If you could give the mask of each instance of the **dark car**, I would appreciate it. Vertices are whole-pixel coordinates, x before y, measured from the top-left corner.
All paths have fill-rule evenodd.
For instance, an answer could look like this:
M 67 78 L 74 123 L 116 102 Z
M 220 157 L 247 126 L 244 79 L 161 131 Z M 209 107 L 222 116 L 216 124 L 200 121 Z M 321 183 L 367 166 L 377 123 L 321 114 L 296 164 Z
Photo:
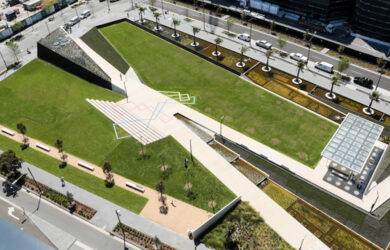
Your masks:
M 373 85 L 373 80 L 370 79 L 365 77 L 355 77 L 354 79 L 354 83 L 362 86 L 368 88 L 372 89 Z

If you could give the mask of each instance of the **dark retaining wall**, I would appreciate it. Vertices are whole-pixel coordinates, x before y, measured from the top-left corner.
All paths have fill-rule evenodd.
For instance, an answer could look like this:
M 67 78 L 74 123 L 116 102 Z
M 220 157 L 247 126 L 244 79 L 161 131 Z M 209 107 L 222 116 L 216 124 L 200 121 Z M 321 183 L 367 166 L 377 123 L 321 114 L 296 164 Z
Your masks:
M 38 54 L 38 58 L 48 62 L 64 70 L 85 80 L 89 82 L 99 86 L 107 89 L 112 90 L 112 86 L 110 82 L 100 77 L 86 69 L 73 62 L 66 58 L 56 53 L 38 42 L 37 44 Z

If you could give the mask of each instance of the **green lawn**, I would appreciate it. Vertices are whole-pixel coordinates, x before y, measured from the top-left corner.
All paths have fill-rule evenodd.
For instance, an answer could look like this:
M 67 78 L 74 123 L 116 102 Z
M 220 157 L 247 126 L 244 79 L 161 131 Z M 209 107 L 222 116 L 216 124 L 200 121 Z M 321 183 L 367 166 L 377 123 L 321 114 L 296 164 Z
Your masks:
M 127 209 L 135 213 L 139 214 L 148 201 L 146 198 L 116 186 L 112 188 L 106 188 L 104 181 L 92 175 L 82 171 L 73 166 L 69 165 L 64 168 L 58 168 L 61 162 L 34 149 L 30 148 L 22 151 L 19 143 L 0 135 L 0 149 L 5 151 L 10 149 L 14 151 L 18 157 L 22 158 L 24 161 L 36 166 L 58 177 L 64 177 L 66 181 L 71 183 L 99 196 L 103 198 Z M 83 203 L 82 199 L 78 201 Z M 75 198 L 77 201 L 77 194 Z M 37 181 L 41 181 L 38 178 Z M 99 209 L 98 207 L 93 209 Z
M 196 96 L 196 105 L 192 106 L 197 110 L 217 120 L 225 114 L 225 124 L 313 168 L 321 157 L 320 153 L 337 128 L 334 124 L 297 106 L 292 104 L 254 86 L 231 73 L 150 34 L 130 24 L 124 22 L 103 28 L 100 30 L 136 71 L 146 84 L 157 90 L 174 91 L 179 91 Z
M 100 166 L 107 160 L 113 165 L 113 172 L 153 188 L 161 177 L 161 154 L 169 168 L 170 176 L 164 181 L 167 194 L 209 211 L 208 202 L 213 198 L 220 209 L 234 198 L 234 194 L 201 165 L 191 166 L 190 177 L 194 194 L 190 197 L 184 189 L 186 172 L 184 166 L 184 158 L 189 158 L 189 153 L 171 137 L 147 146 L 147 158 L 140 158 L 140 145 L 131 138 L 116 141 L 111 121 L 85 101 L 86 98 L 100 99 L 115 101 L 120 100 L 123 96 L 86 82 L 51 65 L 39 60 L 34 60 L 14 74 L 0 83 L 0 123 L 15 129 L 18 122 L 24 123 L 27 128 L 27 135 L 38 139 L 50 145 L 58 138 L 64 140 L 64 150 Z

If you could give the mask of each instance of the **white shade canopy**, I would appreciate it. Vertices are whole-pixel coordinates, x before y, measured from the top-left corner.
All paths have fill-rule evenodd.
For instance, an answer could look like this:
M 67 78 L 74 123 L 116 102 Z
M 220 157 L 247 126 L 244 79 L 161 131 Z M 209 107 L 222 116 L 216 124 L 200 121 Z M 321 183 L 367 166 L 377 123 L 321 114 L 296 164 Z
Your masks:
M 363 169 L 373 149 L 375 143 L 378 139 L 384 127 L 353 114 L 349 113 L 346 117 L 324 149 L 321 154 L 324 157 L 351 170 L 356 173 L 360 173 Z

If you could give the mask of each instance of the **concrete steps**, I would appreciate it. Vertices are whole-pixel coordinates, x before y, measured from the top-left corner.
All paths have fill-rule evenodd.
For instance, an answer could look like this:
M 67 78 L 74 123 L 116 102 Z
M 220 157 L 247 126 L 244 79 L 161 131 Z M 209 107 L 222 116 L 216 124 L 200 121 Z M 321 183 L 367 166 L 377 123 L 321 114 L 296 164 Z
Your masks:
M 152 143 L 166 137 L 160 132 L 155 128 L 150 125 L 151 124 L 147 125 L 148 121 L 147 119 L 143 120 L 138 117 L 127 110 L 126 110 L 119 105 L 113 102 L 97 100 L 89 99 L 85 99 L 89 103 L 115 123 L 116 125 L 120 127 L 124 130 L 130 135 L 138 141 L 144 145 Z

